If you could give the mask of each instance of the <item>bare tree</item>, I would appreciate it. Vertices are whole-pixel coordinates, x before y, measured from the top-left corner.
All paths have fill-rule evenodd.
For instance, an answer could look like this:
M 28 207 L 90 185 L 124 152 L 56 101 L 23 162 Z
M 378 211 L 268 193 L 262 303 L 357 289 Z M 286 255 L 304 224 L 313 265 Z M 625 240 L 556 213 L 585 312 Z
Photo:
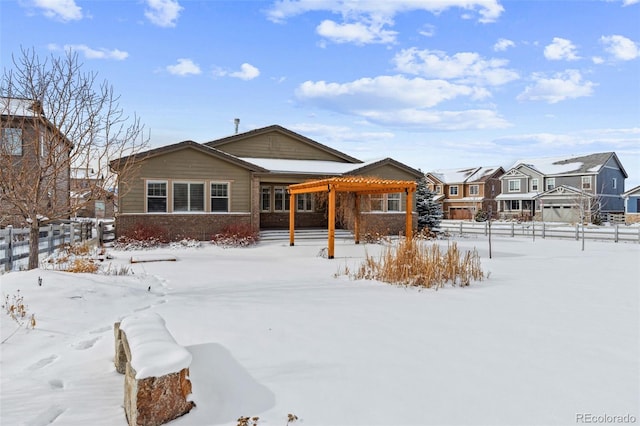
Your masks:
M 0 91 L 1 138 L 0 143 L 0 222 L 24 224 L 30 227 L 29 270 L 38 267 L 38 243 L 39 227 L 56 220 L 69 219 L 91 199 L 70 202 L 70 168 L 93 170 L 100 174 L 102 179 L 87 180 L 86 191 L 100 194 L 116 188 L 117 175 L 110 172 L 108 164 L 111 160 L 140 152 L 148 147 L 148 138 L 144 134 L 144 127 L 137 116 L 130 117 L 125 115 L 111 86 L 105 81 L 99 82 L 96 73 L 84 71 L 76 53 L 69 51 L 62 57 L 52 55 L 42 60 L 31 50 L 22 49 L 20 53 L 12 57 L 12 67 L 3 69 Z M 121 176 L 134 166 L 123 164 L 119 172 Z

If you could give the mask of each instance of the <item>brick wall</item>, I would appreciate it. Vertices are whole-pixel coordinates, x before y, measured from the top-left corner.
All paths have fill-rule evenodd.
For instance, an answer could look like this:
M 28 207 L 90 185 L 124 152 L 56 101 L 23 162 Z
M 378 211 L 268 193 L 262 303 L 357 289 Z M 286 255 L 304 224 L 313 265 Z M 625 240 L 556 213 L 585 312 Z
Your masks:
M 179 240 L 185 238 L 190 238 L 203 241 L 209 241 L 213 235 L 220 232 L 227 226 L 241 224 L 251 225 L 251 214 L 195 214 L 191 215 L 169 214 L 158 215 L 146 214 L 144 215 L 118 215 L 115 220 L 117 237 L 128 235 L 139 226 L 143 226 L 157 228 L 170 240 Z
M 405 223 L 406 217 L 404 212 L 400 213 L 382 213 L 362 214 L 361 223 L 361 237 L 367 233 L 377 233 L 383 235 L 392 235 L 405 234 Z M 412 214 L 412 227 L 415 231 L 417 227 L 417 214 Z

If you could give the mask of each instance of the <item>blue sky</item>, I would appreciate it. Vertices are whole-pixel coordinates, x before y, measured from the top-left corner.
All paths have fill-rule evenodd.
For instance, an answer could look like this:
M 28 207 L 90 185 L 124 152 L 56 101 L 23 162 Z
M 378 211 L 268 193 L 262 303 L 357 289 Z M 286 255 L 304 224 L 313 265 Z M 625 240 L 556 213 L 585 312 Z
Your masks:
M 138 115 L 150 132 L 153 147 L 186 140 L 204 142 L 234 134 L 234 118 L 240 118 L 240 131 L 278 124 L 363 160 L 389 156 L 424 171 L 462 167 L 500 165 L 506 168 L 523 158 L 616 151 L 629 175 L 625 188 L 640 185 L 640 0 L 579 1 L 417 0 L 359 1 L 330 0 L 264 1 L 126 0 L 1 0 L 1 66 L 11 67 L 11 55 L 23 48 L 33 48 L 41 57 L 76 49 L 86 71 L 94 71 L 113 86 L 126 112 Z

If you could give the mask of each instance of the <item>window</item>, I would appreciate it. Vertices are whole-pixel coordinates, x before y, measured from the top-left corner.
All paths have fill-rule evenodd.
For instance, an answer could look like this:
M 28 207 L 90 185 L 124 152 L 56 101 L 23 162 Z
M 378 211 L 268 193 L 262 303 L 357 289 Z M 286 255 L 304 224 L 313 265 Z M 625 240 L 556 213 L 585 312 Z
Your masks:
M 306 194 L 298 194 L 296 195 L 297 203 L 296 210 L 302 212 L 309 212 L 313 211 L 312 201 L 313 199 L 313 194 L 309 193 L 304 193 Z
M 384 198 L 383 194 L 375 194 L 370 196 L 371 210 L 372 211 L 383 211 L 383 206 Z
M 229 184 L 225 182 L 223 183 L 211 183 L 211 212 L 229 212 Z
M 173 183 L 173 212 L 200 212 L 204 211 L 204 183 L 192 183 Z
M 479 185 L 470 185 L 469 190 L 469 195 L 474 196 L 480 195 L 479 194 Z
M 546 190 L 551 190 L 555 188 L 555 178 L 547 178 L 546 185 Z
M 261 189 L 261 194 L 260 198 L 261 206 L 261 211 L 265 212 L 269 212 L 271 209 L 271 187 L 267 186 L 262 186 Z
M 612 178 L 612 187 L 613 189 L 617 189 L 617 180 L 616 178 Z
M 520 180 L 518 179 L 514 179 L 512 180 L 508 180 L 509 193 L 510 192 L 519 192 L 521 187 L 520 186 Z
M 387 211 L 401 211 L 400 207 L 401 199 L 401 194 L 399 193 L 390 193 L 392 194 L 387 194 Z
M 151 213 L 162 212 L 167 212 L 167 183 L 164 181 L 147 181 L 147 212 Z
M 458 186 L 450 186 L 449 189 L 449 195 L 452 196 L 457 196 L 458 194 Z
M 537 192 L 539 189 L 539 182 L 538 178 L 533 178 L 531 181 L 531 191 Z
M 520 200 L 506 200 L 505 202 L 507 211 L 508 210 L 520 210 Z
M 441 185 L 437 185 L 436 188 L 435 192 L 437 193 L 435 194 L 441 194 L 442 192 L 442 187 Z
M 582 189 L 585 190 L 590 190 L 591 188 L 591 176 L 584 176 L 580 179 L 582 180 Z
M 2 130 L 1 145 L 3 154 L 18 156 L 22 156 L 22 129 L 16 128 L 3 128 Z
M 274 187 L 274 211 L 290 211 L 290 199 L 288 195 L 285 187 Z

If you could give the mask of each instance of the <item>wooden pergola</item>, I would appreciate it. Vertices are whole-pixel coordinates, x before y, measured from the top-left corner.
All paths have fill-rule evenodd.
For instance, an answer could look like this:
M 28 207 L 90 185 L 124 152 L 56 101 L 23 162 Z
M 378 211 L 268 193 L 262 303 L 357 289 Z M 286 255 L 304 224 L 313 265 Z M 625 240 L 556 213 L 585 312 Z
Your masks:
M 335 177 L 289 185 L 288 190 L 290 198 L 290 221 L 289 226 L 290 246 L 294 246 L 295 218 L 295 195 L 300 194 L 320 192 L 328 192 L 328 259 L 334 259 L 334 251 L 336 206 L 336 193 L 341 192 L 350 192 L 356 194 L 355 201 L 355 222 L 354 227 L 355 243 L 359 244 L 360 220 L 360 195 L 381 194 L 405 192 L 406 196 L 405 211 L 406 216 L 405 223 L 405 237 L 411 238 L 413 225 L 412 221 L 413 197 L 417 185 L 415 181 L 390 180 L 362 177 Z

